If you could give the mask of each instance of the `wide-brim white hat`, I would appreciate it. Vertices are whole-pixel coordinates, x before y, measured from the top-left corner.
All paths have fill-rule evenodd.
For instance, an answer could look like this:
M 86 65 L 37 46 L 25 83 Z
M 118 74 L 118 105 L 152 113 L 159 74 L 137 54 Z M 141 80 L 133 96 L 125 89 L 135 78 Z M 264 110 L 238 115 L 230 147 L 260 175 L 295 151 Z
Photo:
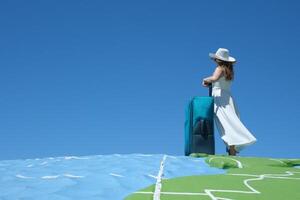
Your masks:
M 212 58 L 217 58 L 217 59 L 229 62 L 236 62 L 236 59 L 233 57 L 229 56 L 229 50 L 224 48 L 219 48 L 216 53 L 209 53 L 209 56 Z

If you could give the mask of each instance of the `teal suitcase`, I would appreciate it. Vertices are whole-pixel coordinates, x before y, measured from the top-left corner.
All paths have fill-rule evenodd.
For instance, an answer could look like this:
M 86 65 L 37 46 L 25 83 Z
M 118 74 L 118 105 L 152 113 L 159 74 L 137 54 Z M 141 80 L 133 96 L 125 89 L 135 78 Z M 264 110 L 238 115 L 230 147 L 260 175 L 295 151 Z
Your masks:
M 215 154 L 214 126 L 213 115 L 214 117 L 214 103 L 213 98 L 211 95 L 211 88 L 210 90 L 210 96 L 203 97 L 201 96 L 196 96 L 190 99 L 186 107 L 185 112 L 185 155 L 187 156 L 193 153 L 198 153 Z

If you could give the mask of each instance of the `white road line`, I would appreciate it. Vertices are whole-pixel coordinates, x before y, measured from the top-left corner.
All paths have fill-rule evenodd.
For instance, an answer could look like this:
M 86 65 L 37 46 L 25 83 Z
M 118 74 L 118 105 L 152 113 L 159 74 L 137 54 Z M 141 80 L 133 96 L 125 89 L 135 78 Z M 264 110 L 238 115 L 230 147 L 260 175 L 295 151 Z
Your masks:
M 237 162 L 238 168 L 243 168 L 243 166 L 241 162 L 235 159 L 226 157 L 213 157 L 208 160 L 209 163 L 214 159 L 220 158 L 225 159 L 229 159 L 234 161 Z
M 293 172 L 288 171 L 287 170 L 285 174 L 263 174 L 266 176 L 289 176 L 294 175 Z
M 290 180 L 288 179 L 296 180 L 300 180 L 300 178 L 285 177 L 287 176 L 296 175 L 293 173 L 300 173 L 300 172 L 290 171 L 286 171 L 285 174 L 263 174 L 259 175 L 249 174 L 225 174 L 227 175 L 244 176 L 257 177 L 255 178 L 246 179 L 243 181 L 244 185 L 251 191 L 233 190 L 225 190 L 205 189 L 204 192 L 206 193 L 199 193 L 179 192 L 160 192 L 160 194 L 179 195 L 204 195 L 208 196 L 213 200 L 234 200 L 229 198 L 218 197 L 213 194 L 215 192 L 234 193 L 253 194 L 260 194 L 261 192 L 255 189 L 251 186 L 250 186 L 248 182 L 253 181 L 261 180 L 269 178 L 276 179 L 285 179 Z M 153 194 L 153 192 L 149 192 L 137 191 L 136 194 Z
M 155 187 L 154 195 L 153 196 L 153 200 L 160 200 L 160 197 L 162 185 L 161 182 L 163 174 L 164 164 L 164 163 L 166 159 L 167 155 L 164 155 L 160 165 L 160 169 L 158 175 L 157 174 L 157 179 Z
M 266 178 L 270 178 L 285 179 L 295 179 L 300 180 L 300 179 L 296 178 L 284 177 L 294 175 L 294 173 L 290 171 L 286 171 L 286 174 L 263 174 L 258 176 L 260 177 L 249 179 L 247 179 L 243 181 L 244 185 L 248 187 L 251 190 L 249 191 L 231 190 L 220 190 L 206 189 L 204 190 L 209 196 L 212 200 L 219 200 L 219 198 L 213 195 L 212 192 L 220 192 L 237 193 L 256 194 L 258 194 L 262 193 L 256 190 L 248 184 L 248 182 L 258 180 L 262 180 Z M 249 176 L 249 174 L 241 174 L 239 175 L 244 175 Z M 237 175 L 239 174 L 235 174 L 233 175 Z M 231 173 L 230 175 L 232 175 Z M 230 200 L 229 198 L 228 200 Z
M 296 178 L 282 177 L 272 177 L 266 176 L 266 178 L 270 178 L 281 179 L 285 179 L 296 180 L 300 180 L 300 178 Z

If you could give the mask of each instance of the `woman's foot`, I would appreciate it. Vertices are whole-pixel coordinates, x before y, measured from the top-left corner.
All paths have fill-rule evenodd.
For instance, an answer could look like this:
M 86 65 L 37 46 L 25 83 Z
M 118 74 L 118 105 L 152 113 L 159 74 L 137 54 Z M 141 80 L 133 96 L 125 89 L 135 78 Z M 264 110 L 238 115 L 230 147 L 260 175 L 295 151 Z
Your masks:
M 236 146 L 233 145 L 229 146 L 229 153 L 228 151 L 229 155 L 236 156 L 237 152 L 238 153 L 235 149 L 235 147 Z

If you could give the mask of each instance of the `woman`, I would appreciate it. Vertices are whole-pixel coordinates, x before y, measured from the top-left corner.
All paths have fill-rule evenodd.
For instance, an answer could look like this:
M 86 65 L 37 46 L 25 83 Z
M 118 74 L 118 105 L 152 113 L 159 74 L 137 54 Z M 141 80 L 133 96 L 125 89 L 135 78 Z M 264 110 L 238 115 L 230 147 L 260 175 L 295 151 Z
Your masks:
M 222 139 L 226 146 L 226 150 L 229 154 L 234 156 L 242 150 L 246 146 L 255 143 L 256 139 L 244 125 L 240 120 L 240 115 L 236 105 L 231 94 L 230 86 L 234 77 L 233 63 L 237 62 L 234 57 L 229 56 L 229 51 L 223 48 L 219 48 L 216 53 L 210 53 L 209 56 L 216 62 L 217 66 L 214 71 L 213 75 L 203 79 L 202 85 L 207 87 L 212 83 L 212 95 L 214 99 L 214 120 L 218 129 Z

